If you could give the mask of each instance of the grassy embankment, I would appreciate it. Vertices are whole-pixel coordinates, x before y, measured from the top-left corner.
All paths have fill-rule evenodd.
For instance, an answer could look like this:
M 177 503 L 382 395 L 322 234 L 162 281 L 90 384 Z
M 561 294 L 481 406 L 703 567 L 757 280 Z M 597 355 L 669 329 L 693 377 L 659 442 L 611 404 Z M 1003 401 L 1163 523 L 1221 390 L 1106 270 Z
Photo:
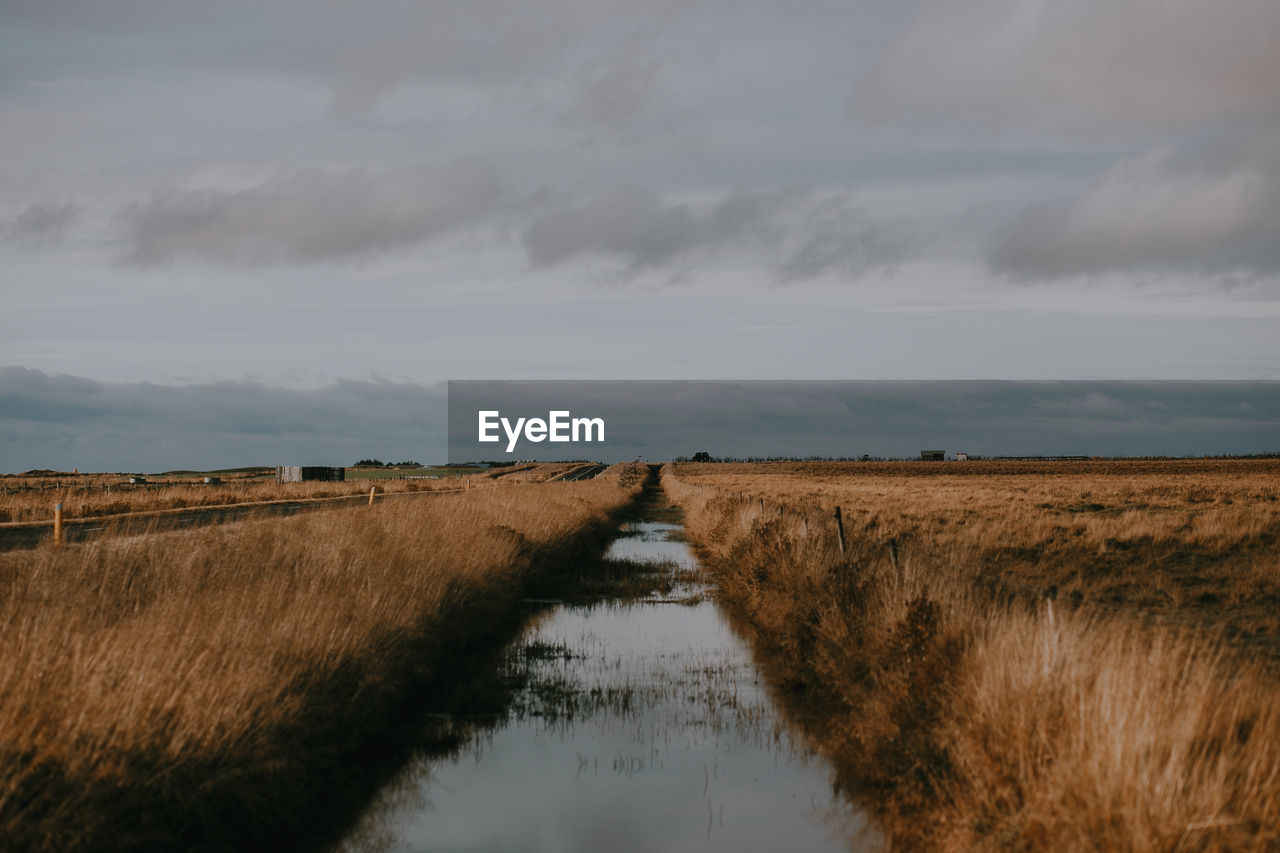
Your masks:
M 639 490 L 636 473 L 615 469 L 590 482 L 473 491 L 426 502 L 392 503 L 295 517 L 0 555 L 0 834 L 6 849 L 230 849 L 283 847 L 315 828 L 316 804 L 340 798 L 363 751 L 394 731 L 408 696 L 449 683 L 471 651 L 496 643 L 530 583 L 604 547 L 609 521 Z
M 50 521 L 54 503 L 62 502 L 65 519 L 94 518 L 130 513 L 272 501 L 316 499 L 366 494 L 372 485 L 385 493 L 466 490 L 468 479 L 472 489 L 542 482 L 572 467 L 563 463 L 548 463 L 514 469 L 474 470 L 463 476 L 451 475 L 433 479 L 396 479 L 402 475 L 413 475 L 414 471 L 351 470 L 345 482 L 278 483 L 258 475 L 226 475 L 219 485 L 203 484 L 201 476 L 158 476 L 164 482 L 130 486 L 118 476 L 97 474 L 59 474 L 46 477 L 5 477 L 0 482 L 0 522 Z
M 1280 582 L 1275 546 L 1280 536 L 1280 473 L 1273 462 L 1173 463 L 1089 463 L 1076 467 L 921 465 L 682 466 L 664 471 L 664 487 L 685 510 L 688 531 L 795 702 L 804 709 L 814 739 L 834 760 L 842 784 L 858 795 L 897 844 L 912 849 L 1258 849 L 1280 845 L 1280 684 L 1270 652 L 1280 639 L 1273 608 Z M 841 554 L 832 511 L 841 506 L 848 550 Z

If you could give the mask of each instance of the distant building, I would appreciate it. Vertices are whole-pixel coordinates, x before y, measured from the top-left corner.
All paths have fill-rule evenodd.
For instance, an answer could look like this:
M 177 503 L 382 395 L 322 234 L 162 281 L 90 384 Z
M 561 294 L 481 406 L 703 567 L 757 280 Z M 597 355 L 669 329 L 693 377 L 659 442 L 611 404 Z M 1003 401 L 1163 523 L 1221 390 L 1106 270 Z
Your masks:
M 957 452 L 955 458 L 958 461 L 967 461 L 969 457 L 968 456 L 967 452 Z
M 276 482 L 281 483 L 313 481 L 328 482 L 345 481 L 345 468 L 341 467 L 317 466 L 278 466 L 276 472 Z
M 945 460 L 945 450 L 921 450 L 921 460 L 926 461 L 941 461 Z

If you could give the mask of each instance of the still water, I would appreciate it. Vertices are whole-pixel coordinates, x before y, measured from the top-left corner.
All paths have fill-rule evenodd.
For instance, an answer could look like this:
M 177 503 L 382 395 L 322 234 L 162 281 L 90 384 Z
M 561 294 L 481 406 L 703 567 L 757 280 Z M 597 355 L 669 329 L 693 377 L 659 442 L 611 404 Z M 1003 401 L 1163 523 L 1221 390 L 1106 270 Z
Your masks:
M 513 689 L 496 719 L 468 722 L 466 744 L 449 757 L 416 761 L 371 810 L 341 850 L 430 851 L 819 851 L 878 847 L 857 812 L 832 792 L 829 769 L 782 720 L 749 653 L 718 608 L 677 525 L 655 521 L 627 524 L 606 557 L 606 565 L 630 578 L 627 597 L 551 605 L 536 616 L 502 663 L 501 676 Z

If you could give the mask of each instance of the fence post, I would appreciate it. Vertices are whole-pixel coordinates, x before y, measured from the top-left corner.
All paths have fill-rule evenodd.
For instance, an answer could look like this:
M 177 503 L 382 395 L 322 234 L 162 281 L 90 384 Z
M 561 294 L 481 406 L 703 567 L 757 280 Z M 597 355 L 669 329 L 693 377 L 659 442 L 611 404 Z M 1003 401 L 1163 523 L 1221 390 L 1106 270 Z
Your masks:
M 54 509 L 54 523 L 53 532 L 55 545 L 61 545 L 63 542 L 62 513 L 63 509 L 61 502 L 55 504 Z
M 837 506 L 834 514 L 837 530 L 839 547 L 842 555 L 846 554 L 846 549 L 845 536 L 843 526 L 841 508 Z
M 371 486 L 369 496 L 369 501 L 368 506 L 374 506 L 374 501 L 376 486 Z

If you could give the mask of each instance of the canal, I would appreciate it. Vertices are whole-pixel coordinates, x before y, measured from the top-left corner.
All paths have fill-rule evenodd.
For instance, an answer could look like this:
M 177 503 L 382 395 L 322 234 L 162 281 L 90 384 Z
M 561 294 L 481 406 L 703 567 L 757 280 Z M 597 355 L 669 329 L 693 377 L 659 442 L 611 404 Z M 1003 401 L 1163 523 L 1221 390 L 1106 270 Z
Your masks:
M 444 754 L 425 752 L 385 789 L 338 849 L 342 851 L 654 851 L 821 851 L 879 848 L 879 843 L 855 809 L 832 791 L 830 768 L 783 718 L 744 642 L 735 634 L 684 538 L 677 514 L 657 492 L 643 517 L 625 524 L 608 551 L 591 594 L 578 599 L 529 602 L 534 612 L 521 638 L 506 650 L 493 677 L 502 698 L 491 708 L 467 713 L 423 708 L 423 726 L 453 733 L 456 744 Z

